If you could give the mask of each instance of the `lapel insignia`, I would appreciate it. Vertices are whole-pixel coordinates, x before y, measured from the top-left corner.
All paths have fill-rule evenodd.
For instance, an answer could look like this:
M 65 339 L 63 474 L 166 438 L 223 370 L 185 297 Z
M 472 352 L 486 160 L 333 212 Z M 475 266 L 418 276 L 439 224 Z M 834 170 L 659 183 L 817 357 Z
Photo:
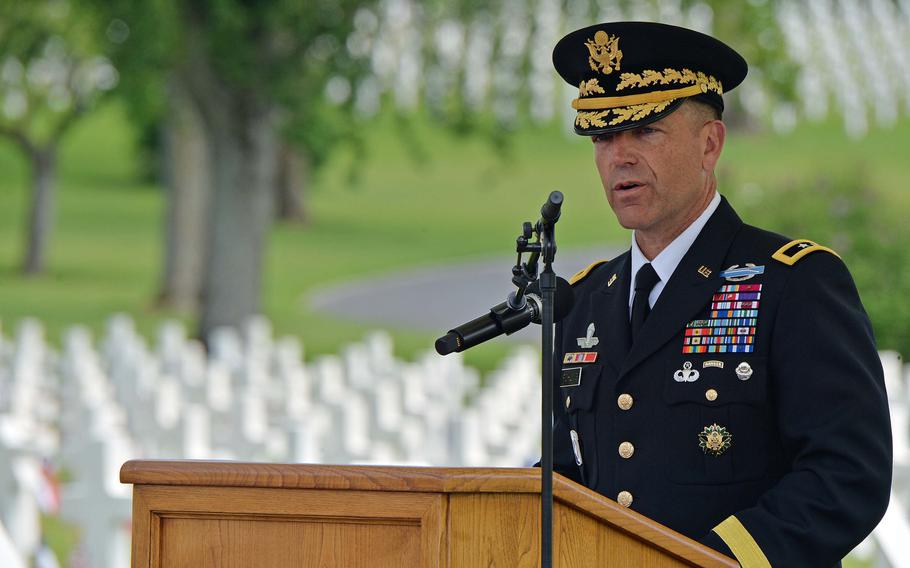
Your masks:
M 615 274 L 613 274 L 609 280 L 607 284 L 608 288 L 609 286 L 610 288 L 617 279 L 617 275 Z
M 703 368 L 715 368 L 724 369 L 724 362 L 717 360 L 709 360 L 703 362 Z
M 753 371 L 748 362 L 742 362 L 736 367 L 735 371 L 738 379 L 745 381 L 751 378 Z
M 706 278 L 709 278 L 712 273 L 712 270 L 706 266 L 702 265 L 698 270 L 698 273 L 702 276 Z
M 704 453 L 719 456 L 725 452 L 732 444 L 732 434 L 729 433 L 726 428 L 715 423 L 708 426 L 706 426 L 698 436 L 699 442 L 699 446 Z
M 754 351 L 754 340 L 761 296 L 762 284 L 728 284 L 722 286 L 713 296 L 707 319 L 694 320 L 688 323 L 684 332 L 683 354 L 700 353 L 749 353 Z
M 586 336 L 577 338 L 577 343 L 580 348 L 587 349 L 593 348 L 595 346 L 599 344 L 599 338 L 594 336 L 595 330 L 595 326 L 592 321 L 587 328 Z
M 570 353 L 566 353 L 564 357 L 563 364 L 590 363 L 596 362 L 598 354 L 597 352 L 574 352 Z
M 718 275 L 729 281 L 736 282 L 748 280 L 757 275 L 763 274 L 765 269 L 765 265 L 757 266 L 753 263 L 746 263 L 742 268 L 738 265 L 734 265 L 723 271 Z
M 561 370 L 560 387 L 576 387 L 580 385 L 581 380 L 582 368 L 580 367 L 574 367 Z
M 699 379 L 699 372 L 692 369 L 692 362 L 686 361 L 683 366 L 683 369 L 677 370 L 674 374 L 674 380 L 677 382 L 693 382 Z

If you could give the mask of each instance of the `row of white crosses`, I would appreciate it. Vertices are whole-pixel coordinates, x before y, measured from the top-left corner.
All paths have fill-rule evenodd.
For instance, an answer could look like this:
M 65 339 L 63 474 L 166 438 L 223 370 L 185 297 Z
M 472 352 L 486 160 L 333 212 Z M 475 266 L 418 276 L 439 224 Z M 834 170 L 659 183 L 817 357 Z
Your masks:
M 51 380 L 55 356 L 46 348 L 40 325 L 32 320 L 25 320 L 19 327 L 16 337 L 10 342 L 0 334 L 0 562 L 4 566 L 26 566 L 26 559 L 33 559 L 42 553 L 40 514 L 56 511 L 57 500 L 45 477 L 45 462 L 59 451 L 59 441 L 55 421 L 59 407 L 55 395 L 56 387 Z
M 888 509 L 872 536 L 858 550 L 868 558 L 874 558 L 874 566 L 910 567 L 910 560 L 907 555 L 907 543 L 910 538 L 910 365 L 904 365 L 898 355 L 893 352 L 881 352 L 891 415 L 894 466 L 891 497 Z
M 553 72 L 550 57 L 552 47 L 563 33 L 596 22 L 626 20 L 657 21 L 684 26 L 711 34 L 715 15 L 707 3 L 670 0 L 595 3 L 585 0 L 507 0 L 490 12 L 477 14 L 463 22 L 454 16 L 440 19 L 437 13 L 416 0 L 382 0 L 374 11 L 363 7 L 354 19 L 355 27 L 345 47 L 354 55 L 369 60 L 372 72 L 354 86 L 340 76 L 328 82 L 327 97 L 338 104 L 353 97 L 357 111 L 366 116 L 378 113 L 383 93 L 392 93 L 399 108 L 415 109 L 423 99 L 432 108 L 441 107 L 455 93 L 461 93 L 468 108 L 489 109 L 498 120 L 510 124 L 518 117 L 520 103 L 527 98 L 532 119 L 539 122 L 565 115 L 570 126 L 575 114 L 567 102 L 577 96 L 577 88 L 563 84 Z M 770 115 L 776 128 L 791 129 L 801 117 L 819 121 L 833 112 L 842 117 L 848 133 L 859 137 L 869 130 L 870 117 L 879 125 L 890 126 L 910 110 L 910 0 L 808 0 L 776 3 L 776 22 L 783 36 L 788 53 L 797 67 L 796 84 L 799 110 L 768 97 L 762 74 L 753 72 L 748 89 L 732 93 L 750 114 L 761 117 Z M 768 41 L 760 35 L 751 41 Z
M 378 112 L 383 92 L 392 92 L 398 107 L 412 109 L 418 106 L 422 97 L 433 107 L 443 105 L 452 93 L 460 92 L 469 108 L 477 110 L 488 108 L 499 121 L 512 124 L 517 117 L 524 92 L 528 95 L 531 118 L 538 122 L 548 121 L 558 114 L 572 110 L 562 94 L 577 96 L 577 87 L 565 86 L 552 69 L 551 50 L 564 32 L 596 22 L 622 19 L 663 21 L 709 32 L 712 25 L 712 10 L 699 2 L 687 7 L 681 0 L 630 2 L 625 13 L 616 2 L 593 3 L 585 0 L 507 0 L 493 10 L 472 15 L 470 21 L 460 21 L 452 17 L 435 21 L 436 13 L 416 0 L 382 0 L 374 12 L 363 7 L 354 19 L 354 30 L 346 46 L 353 55 L 370 59 L 372 73 L 353 88 L 341 77 L 329 81 L 327 93 L 330 100 L 340 103 L 353 96 L 358 112 L 369 116 Z
M 72 480 L 64 486 L 62 493 L 61 516 L 81 529 L 83 552 L 90 566 L 100 568 L 113 568 L 128 565 L 131 503 L 130 487 L 119 484 L 119 467 L 126 460 L 140 455 L 129 430 L 128 417 L 139 409 L 123 407 L 115 398 L 114 386 L 108 377 L 105 362 L 94 348 L 89 334 L 84 328 L 74 328 L 66 334 L 59 364 L 61 412 L 60 416 L 61 448 L 57 461 L 70 473 Z
M 62 492 L 61 517 L 81 527 L 82 554 L 89 566 L 108 568 L 127 565 L 129 552 L 130 488 L 118 483 L 118 469 L 125 460 L 136 458 L 184 458 L 329 463 L 366 463 L 432 465 L 525 465 L 536 457 L 537 421 L 530 413 L 531 433 L 521 429 L 523 411 L 540 405 L 536 387 L 522 397 L 516 385 L 533 385 L 538 379 L 536 357 L 526 350 L 515 355 L 489 380 L 515 406 L 497 409 L 489 393 L 479 388 L 480 376 L 456 355 L 443 358 L 429 353 L 410 363 L 394 358 L 391 338 L 378 332 L 336 354 L 304 365 L 302 345 L 294 338 L 275 340 L 265 319 L 252 320 L 241 334 L 221 329 L 211 337 L 209 354 L 176 323 L 163 324 L 153 347 L 138 335 L 130 318 L 115 316 L 97 343 L 83 327 L 65 332 L 59 355 L 47 346 L 36 321 L 22 323 L 15 342 L 0 342 L 0 431 L 10 434 L 0 439 L 0 512 L 11 541 L 24 559 L 35 558 L 40 546 L 38 495 L 42 460 L 51 460 L 70 474 Z M 495 443 L 485 440 L 486 429 L 514 434 L 514 445 L 500 435 Z M 13 466 L 15 452 L 21 452 L 31 466 Z M 516 382 L 506 393 L 508 375 Z
M 892 126 L 901 114 L 910 110 L 910 2 L 889 0 L 810 0 L 806 2 L 782 2 L 778 4 L 777 19 L 791 57 L 798 66 L 797 91 L 805 116 L 817 120 L 828 116 L 830 99 L 843 119 L 848 133 L 861 137 L 869 128 L 869 113 L 881 126 Z
M 50 459 L 66 469 L 73 480 L 64 486 L 60 515 L 82 528 L 83 551 L 89 566 L 106 568 L 127 565 L 130 506 L 129 487 L 118 484 L 118 466 L 130 458 L 220 458 L 319 463 L 367 463 L 457 466 L 528 466 L 539 454 L 540 422 L 539 354 L 531 348 L 519 349 L 486 379 L 481 390 L 478 372 L 463 366 L 461 357 L 427 354 L 411 364 L 394 358 L 390 337 L 377 332 L 339 353 L 304 365 L 302 346 L 294 338 L 273 339 L 267 321 L 255 319 L 240 335 L 224 330 L 212 337 L 209 354 L 177 324 L 164 324 L 153 349 L 138 335 L 129 317 L 113 317 L 97 347 L 84 329 L 74 328 L 65 335 L 59 356 L 46 346 L 39 327 L 33 320 L 22 323 L 13 343 L 0 338 L 0 517 L 0 561 L 7 541 L 24 559 L 35 558 L 40 548 L 39 510 L 47 485 L 42 478 L 42 460 Z M 904 367 L 894 354 L 882 354 L 891 401 L 895 448 L 895 491 L 891 510 L 864 552 L 891 560 L 891 551 L 910 537 L 905 509 L 910 500 L 910 410 Z

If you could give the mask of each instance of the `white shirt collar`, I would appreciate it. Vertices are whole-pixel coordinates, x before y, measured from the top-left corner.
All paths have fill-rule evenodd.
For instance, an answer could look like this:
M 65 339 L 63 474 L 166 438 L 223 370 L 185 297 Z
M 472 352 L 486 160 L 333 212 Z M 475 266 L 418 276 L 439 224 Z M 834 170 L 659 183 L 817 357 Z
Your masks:
M 720 203 L 721 199 L 719 192 L 715 192 L 714 196 L 700 216 L 693 222 L 650 262 L 661 280 L 653 288 L 649 298 L 649 303 L 653 307 L 663 288 L 669 280 L 678 265 Z M 631 250 L 631 273 L 633 285 L 630 285 L 629 303 L 630 309 L 633 301 L 635 276 L 640 268 L 648 261 L 637 244 L 633 230 Z

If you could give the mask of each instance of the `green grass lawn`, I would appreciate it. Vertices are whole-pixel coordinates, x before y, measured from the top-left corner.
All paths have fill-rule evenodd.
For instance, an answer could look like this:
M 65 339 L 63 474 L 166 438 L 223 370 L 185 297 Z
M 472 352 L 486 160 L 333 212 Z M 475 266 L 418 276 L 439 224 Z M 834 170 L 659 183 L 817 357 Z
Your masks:
M 455 262 L 480 255 L 511 254 L 521 221 L 533 219 L 549 191 L 557 188 L 567 195 L 558 234 L 561 248 L 625 241 L 628 237 L 618 226 L 605 200 L 592 164 L 590 143 L 558 126 L 528 128 L 512 135 L 505 150 L 485 138 L 457 137 L 425 121 L 415 120 L 412 128 L 425 157 L 417 161 L 400 140 L 391 118 L 378 121 L 365 136 L 369 159 L 356 162 L 352 151 L 340 150 L 319 175 L 307 196 L 312 222 L 306 226 L 277 226 L 270 237 L 262 306 L 279 333 L 299 335 L 305 342 L 308 357 L 332 351 L 367 332 L 366 327 L 307 310 L 306 291 L 411 266 Z M 160 320 L 177 315 L 152 309 L 161 259 L 163 195 L 156 185 L 142 181 L 133 134 L 118 104 L 110 104 L 78 125 L 66 139 L 61 152 L 59 200 L 47 275 L 25 279 L 18 272 L 22 251 L 28 174 L 17 149 L 4 141 L 0 147 L 0 317 L 7 335 L 21 317 L 35 316 L 44 321 L 54 342 L 69 325 L 85 324 L 98 333 L 111 312 L 128 312 L 136 318 L 142 331 L 151 336 Z M 875 131 L 861 141 L 849 140 L 838 123 L 805 126 L 789 135 L 733 133 L 729 138 L 721 177 L 731 183 L 769 186 L 828 173 L 863 171 L 871 183 L 887 189 L 895 207 L 906 209 L 910 199 L 901 182 L 910 176 L 905 150 L 910 144 L 910 121 L 893 129 Z M 392 330 L 399 353 L 407 358 L 431 347 L 438 330 Z M 471 353 L 468 361 L 489 368 L 508 348 L 495 343 Z M 503 291 L 509 290 L 510 265 L 503 265 Z M 360 182 L 349 182 L 354 167 Z

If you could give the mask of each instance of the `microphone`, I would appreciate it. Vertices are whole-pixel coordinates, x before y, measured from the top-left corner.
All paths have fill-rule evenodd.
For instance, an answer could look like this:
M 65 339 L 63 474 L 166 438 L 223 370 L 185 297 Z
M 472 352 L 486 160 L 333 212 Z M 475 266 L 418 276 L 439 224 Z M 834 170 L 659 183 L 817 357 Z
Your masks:
M 509 335 L 524 328 L 531 323 L 541 324 L 542 304 L 538 282 L 534 282 L 528 289 L 524 297 L 527 300 L 520 309 L 511 309 L 507 300 L 495 306 L 488 313 L 451 330 L 445 335 L 436 340 L 435 345 L 436 350 L 441 356 L 456 352 L 460 352 L 503 334 Z M 574 304 L 574 292 L 570 284 L 562 278 L 557 278 L 554 312 L 554 322 L 560 321 L 570 312 Z
M 561 213 L 561 208 L 564 198 L 563 194 L 559 191 L 554 191 L 549 194 L 547 202 L 542 207 L 540 212 L 541 216 L 539 223 L 545 228 L 550 228 L 558 221 Z

